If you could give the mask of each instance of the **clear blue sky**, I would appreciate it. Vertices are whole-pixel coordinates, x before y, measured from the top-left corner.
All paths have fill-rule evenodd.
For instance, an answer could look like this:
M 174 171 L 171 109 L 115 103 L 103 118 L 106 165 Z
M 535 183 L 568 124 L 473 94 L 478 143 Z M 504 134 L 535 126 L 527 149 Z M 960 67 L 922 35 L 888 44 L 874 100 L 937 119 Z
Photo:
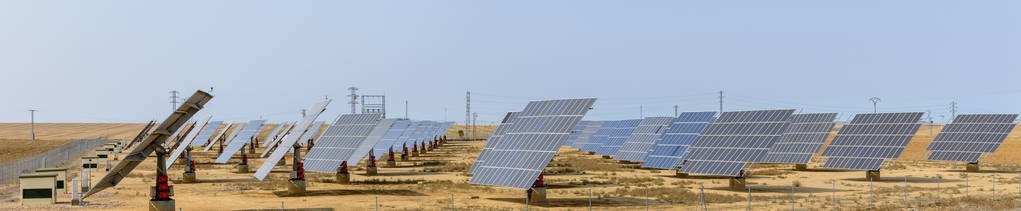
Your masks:
M 216 96 L 201 115 L 213 114 L 215 120 L 242 121 L 262 117 L 274 122 L 297 120 L 297 112 L 328 96 L 336 99 L 322 119 L 330 120 L 349 109 L 343 98 L 347 87 L 358 86 L 364 94 L 387 94 L 391 116 L 404 116 L 403 101 L 410 101 L 410 116 L 415 119 L 444 120 L 444 107 L 450 120 L 464 120 L 464 92 L 471 89 L 473 107 L 482 122 L 499 121 L 504 112 L 521 109 L 527 100 L 566 97 L 599 97 L 587 120 L 639 118 L 639 106 L 644 104 L 646 116 L 671 115 L 675 104 L 683 111 L 717 110 L 717 91 L 725 90 L 725 110 L 796 108 L 806 112 L 841 112 L 841 120 L 872 109 L 868 97 L 881 96 L 880 111 L 932 111 L 934 118 L 949 116 L 949 102 L 958 100 L 961 113 L 1016 113 L 1021 111 L 1021 1 L 488 1 L 171 1 L 4 1 L 0 7 L 0 122 L 27 122 L 29 108 L 39 109 L 38 122 L 139 122 L 164 118 L 170 111 L 168 91 L 177 89 L 187 94 L 214 85 Z

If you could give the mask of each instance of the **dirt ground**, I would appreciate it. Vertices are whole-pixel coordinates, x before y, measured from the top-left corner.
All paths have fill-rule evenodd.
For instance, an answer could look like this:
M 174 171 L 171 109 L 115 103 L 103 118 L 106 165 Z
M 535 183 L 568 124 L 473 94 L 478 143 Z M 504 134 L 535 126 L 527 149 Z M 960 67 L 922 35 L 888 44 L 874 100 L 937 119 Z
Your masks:
M 175 165 L 170 171 L 177 207 L 183 210 L 217 210 L 317 208 L 328 210 L 369 210 L 377 206 L 383 210 L 449 210 L 452 198 L 455 209 L 486 210 L 525 210 L 524 190 L 467 184 L 470 175 L 464 173 L 484 145 L 483 141 L 456 141 L 409 161 L 398 162 L 398 168 L 379 168 L 380 176 L 365 176 L 363 166 L 352 167 L 352 184 L 335 184 L 332 173 L 309 173 L 308 196 L 290 196 L 285 193 L 289 166 L 278 166 L 265 181 L 258 181 L 248 173 L 233 173 L 237 158 L 226 164 L 213 164 L 216 155 L 215 151 L 195 153 L 200 183 L 180 184 L 183 165 Z M 806 171 L 793 171 L 792 165 L 754 164 L 752 175 L 747 181 L 751 190 L 750 204 L 756 209 L 776 210 L 787 209 L 826 210 L 835 208 L 854 210 L 873 208 L 881 210 L 898 210 L 907 208 L 930 209 L 938 207 L 951 209 L 1004 210 L 1019 207 L 1019 169 L 1018 160 L 1008 154 L 1016 154 L 1021 146 L 1017 131 L 1013 132 L 999 151 L 983 159 L 983 172 L 965 173 L 963 163 L 924 161 L 923 149 L 932 138 L 924 126 L 900 159 L 888 161 L 882 172 L 882 180 L 866 181 L 864 171 L 820 170 L 822 159 L 816 159 Z M 647 205 L 653 210 L 694 210 L 700 191 L 704 192 L 708 209 L 729 210 L 745 209 L 749 202 L 748 191 L 732 191 L 728 189 L 729 178 L 706 176 L 676 177 L 671 170 L 644 169 L 563 147 L 546 170 L 549 201 L 529 203 L 527 208 L 538 210 L 586 210 L 591 202 L 594 210 L 642 210 Z M 116 187 L 105 190 L 87 199 L 88 205 L 76 208 L 67 205 L 68 195 L 61 195 L 61 204 L 48 207 L 31 207 L 45 209 L 136 210 L 146 207 L 148 187 L 154 184 L 154 162 L 147 160 Z M 0 209 L 20 209 L 16 190 L 1 191 Z M 250 159 L 250 168 L 254 171 L 264 161 L 260 158 Z M 456 137 L 456 129 L 451 129 L 447 137 Z M 933 135 L 940 129 L 934 126 Z

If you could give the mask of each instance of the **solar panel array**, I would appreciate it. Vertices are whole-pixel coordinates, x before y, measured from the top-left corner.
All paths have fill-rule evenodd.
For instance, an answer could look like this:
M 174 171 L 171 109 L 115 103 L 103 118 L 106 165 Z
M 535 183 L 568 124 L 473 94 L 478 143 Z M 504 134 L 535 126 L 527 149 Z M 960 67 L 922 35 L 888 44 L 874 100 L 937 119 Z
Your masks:
M 267 138 L 266 142 L 266 148 L 260 155 L 260 157 L 264 157 L 270 152 L 271 152 L 274 147 L 277 147 L 277 143 L 282 141 L 283 140 L 290 134 L 292 129 L 295 127 L 296 123 L 291 123 L 287 125 L 285 125 L 285 128 L 281 130 L 278 134 L 271 138 Z
M 787 110 L 766 110 L 725 112 L 714 122 L 709 124 L 697 137 L 690 147 L 690 152 L 678 172 L 713 175 L 739 176 L 747 163 L 759 161 L 790 125 L 789 120 L 794 111 L 792 108 Z
M 280 123 L 275 126 L 269 134 L 265 137 L 260 146 L 260 147 L 264 147 L 270 143 L 268 142 L 272 142 L 271 140 L 284 128 L 285 128 L 287 123 Z
M 641 162 L 643 158 L 650 150 L 655 141 L 662 133 L 666 127 L 670 124 L 674 117 L 647 117 L 638 125 L 616 153 L 613 159 L 616 160 L 623 160 L 637 162 Z
M 618 122 L 615 126 L 614 130 L 610 133 L 604 143 L 595 152 L 596 155 L 615 155 L 615 154 L 641 122 L 641 119 L 633 119 L 631 120 L 622 120 Z
M 552 159 L 560 145 L 569 135 L 570 130 L 576 126 L 595 101 L 595 97 L 594 98 L 570 99 L 531 101 L 515 119 L 515 123 L 496 144 L 490 152 L 490 156 L 476 171 L 468 183 L 499 186 L 523 189 L 529 188 Z
M 223 128 L 225 129 L 220 130 L 215 137 L 213 137 L 209 143 L 210 144 L 205 145 L 205 147 L 202 151 L 207 151 L 213 147 L 220 138 L 226 135 L 227 135 L 228 129 L 229 131 L 231 127 L 237 127 L 237 124 L 233 123 L 229 123 Z
M 217 163 L 226 163 L 237 152 L 243 149 L 258 133 L 262 131 L 265 120 L 252 120 L 247 123 L 233 139 L 224 150 L 214 162 Z
M 197 121 L 190 132 L 182 139 L 176 148 L 171 152 L 170 156 L 167 160 L 168 162 L 165 166 L 165 170 L 170 168 L 180 156 L 182 156 L 184 151 L 188 148 L 198 135 L 205 128 L 212 116 L 208 116 Z
M 829 157 L 823 167 L 835 169 L 878 170 L 886 158 L 898 158 L 922 124 L 919 121 L 923 112 L 909 112 L 907 113 L 877 113 L 857 114 L 852 121 L 842 127 L 821 155 Z
M 381 113 L 345 114 L 338 117 L 324 132 L 319 139 L 317 139 L 313 148 L 304 157 L 306 170 L 316 172 L 324 172 L 328 173 L 335 172 L 340 165 L 342 161 L 351 161 L 349 159 L 362 144 L 382 117 Z
M 373 151 L 376 156 L 380 157 L 387 153 L 392 149 L 395 153 L 402 150 L 401 146 L 393 146 L 401 136 L 408 128 L 412 122 L 409 120 L 400 120 L 395 122 L 392 126 L 382 138 L 375 146 Z
M 678 117 L 673 119 L 661 136 L 657 138 L 649 153 L 648 152 L 643 160 L 643 167 L 666 169 L 674 169 L 681 163 L 688 152 L 690 146 L 702 130 L 710 123 L 714 122 L 716 112 L 683 112 Z
M 593 134 L 594 134 L 604 125 L 605 121 L 584 121 L 578 124 L 583 126 L 583 129 L 579 131 L 576 140 L 570 144 L 573 149 L 579 149 L 583 146 L 589 142 Z
M 952 161 L 959 161 L 963 162 L 976 163 L 983 153 L 993 153 L 999 147 L 1015 125 L 1013 122 L 1018 116 L 1018 114 L 971 114 L 956 116 L 952 123 L 945 125 L 925 150 L 933 151 L 928 158 L 929 160 Z
M 308 110 L 302 120 L 295 124 L 294 128 L 291 131 L 291 135 L 282 140 L 277 148 L 275 148 L 268 158 L 263 163 L 253 176 L 261 181 L 265 178 L 288 151 L 292 149 L 291 146 L 298 142 L 300 136 L 309 131 L 315 119 L 324 111 L 326 107 L 332 100 L 328 100 L 318 103 Z
M 491 134 L 486 140 L 485 146 L 480 153 L 476 160 L 469 169 L 469 173 L 474 174 L 477 170 L 489 157 L 489 153 L 496 145 L 500 138 L 506 134 L 506 133 L 514 123 L 515 119 L 521 112 L 508 112 L 503 119 L 500 124 Z
M 608 141 L 610 134 L 614 132 L 617 128 L 617 125 L 621 124 L 622 120 L 617 120 L 615 121 L 607 121 L 589 137 L 589 140 L 585 144 L 580 147 L 581 151 L 595 152 L 600 149 L 603 144 Z
M 836 124 L 834 121 L 838 113 L 811 113 L 807 114 L 794 114 L 791 118 L 791 125 L 783 135 L 771 148 L 759 163 L 777 163 L 800 164 L 808 164 L 813 156 L 820 152 L 826 140 Z
M 310 126 L 309 131 L 305 133 L 301 136 L 299 141 L 303 146 L 307 146 L 309 142 L 309 140 L 315 140 L 326 125 L 327 124 L 323 121 L 317 121 Z
M 563 145 L 567 146 L 571 146 L 578 139 L 581 134 L 581 133 L 586 127 L 589 123 L 589 121 L 582 121 L 578 123 L 578 124 L 575 128 L 571 130 L 569 137 L 564 141 Z
M 223 121 L 210 121 L 206 125 L 199 133 L 192 142 L 191 146 L 203 146 L 208 143 L 211 137 L 216 133 L 218 128 L 223 124 Z

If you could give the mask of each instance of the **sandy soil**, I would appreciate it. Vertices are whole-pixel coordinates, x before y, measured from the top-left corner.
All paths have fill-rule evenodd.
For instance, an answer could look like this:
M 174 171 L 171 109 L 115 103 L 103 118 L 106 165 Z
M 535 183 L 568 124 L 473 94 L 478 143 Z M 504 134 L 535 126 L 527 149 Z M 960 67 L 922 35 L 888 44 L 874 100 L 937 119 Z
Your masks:
M 112 123 L 108 124 L 90 123 L 35 123 L 36 141 L 30 141 L 31 127 L 30 123 L 0 123 L 0 161 L 36 154 L 65 144 L 72 141 L 82 139 L 93 139 L 99 137 L 109 137 L 112 139 L 131 139 L 144 127 L 145 123 Z
M 196 153 L 200 183 L 190 184 L 179 183 L 183 170 L 180 164 L 169 170 L 176 192 L 177 207 L 186 210 L 226 210 L 298 208 L 322 208 L 337 210 L 369 210 L 378 205 L 383 210 L 446 210 L 450 208 L 452 196 L 454 208 L 477 210 L 525 210 L 524 190 L 467 184 L 470 177 L 464 173 L 484 145 L 484 141 L 452 141 L 437 150 L 398 164 L 397 168 L 380 168 L 380 176 L 365 176 L 363 167 L 352 167 L 352 184 L 335 184 L 332 173 L 309 173 L 308 196 L 289 196 L 285 192 L 289 166 L 279 166 L 266 181 L 257 181 L 249 174 L 232 173 L 238 158 L 227 164 L 212 164 L 216 152 Z M 809 171 L 793 171 L 791 165 L 754 164 L 752 176 L 747 180 L 751 188 L 751 205 L 757 209 L 775 210 L 792 209 L 828 210 L 834 208 L 858 210 L 871 207 L 883 210 L 914 208 L 927 209 L 934 208 L 994 210 L 1019 207 L 1019 161 L 1012 157 L 1003 155 L 1019 152 L 1019 133 L 1015 130 L 997 153 L 983 160 L 983 172 L 965 173 L 963 163 L 924 161 L 922 150 L 932 138 L 924 126 L 900 159 L 888 161 L 879 181 L 866 181 L 862 171 L 821 170 L 821 158 L 809 166 Z M 528 204 L 530 209 L 545 210 L 585 210 L 590 202 L 595 210 L 642 210 L 648 204 L 652 210 L 694 210 L 699 190 L 704 191 L 710 209 L 729 210 L 745 209 L 749 202 L 747 191 L 729 191 L 727 177 L 694 176 L 680 179 L 670 170 L 642 169 L 564 147 L 546 170 L 549 201 Z M 154 162 L 147 161 L 132 173 L 117 187 L 106 190 L 87 199 L 89 205 L 82 207 L 71 207 L 65 204 L 39 208 L 61 209 L 138 210 L 147 206 L 147 188 L 154 183 Z M 0 209 L 21 208 L 16 197 L 0 197 Z M 262 163 L 263 159 L 251 159 L 250 164 L 253 171 Z M 5 189 L 4 195 L 15 193 Z M 67 195 L 59 201 L 68 202 Z

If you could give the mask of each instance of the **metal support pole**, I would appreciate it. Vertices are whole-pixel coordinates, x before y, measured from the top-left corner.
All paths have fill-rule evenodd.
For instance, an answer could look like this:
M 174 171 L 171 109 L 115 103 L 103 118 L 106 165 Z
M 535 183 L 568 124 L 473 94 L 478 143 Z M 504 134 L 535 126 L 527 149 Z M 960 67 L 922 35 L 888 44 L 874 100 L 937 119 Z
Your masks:
M 588 197 L 589 206 L 588 210 L 591 211 L 592 209 L 592 191 L 590 187 Z M 1019 190 L 1021 190 L 1021 185 L 1019 185 Z
M 451 194 L 451 211 L 454 211 L 455 210 L 454 203 L 454 194 Z
M 870 177 L 869 182 L 869 191 L 870 195 L 869 202 L 869 208 L 872 208 L 873 206 L 873 198 L 872 185 L 872 181 L 873 181 Z
M 904 178 L 905 185 L 904 188 L 904 202 L 906 206 L 909 204 L 908 199 L 908 179 L 906 175 Z
M 649 209 L 649 199 L 648 195 L 649 191 L 649 189 L 646 185 L 645 190 L 645 199 L 646 211 L 650 210 Z M 994 180 L 995 182 L 995 179 Z
M 747 210 L 750 211 L 751 211 L 751 205 L 752 201 L 751 196 L 751 191 L 750 186 L 748 187 L 746 187 L 748 191 L 747 198 Z
M 832 185 L 833 185 L 832 192 L 832 196 L 833 204 L 835 208 L 838 207 L 837 199 L 836 196 L 835 191 L 836 193 L 836 182 L 834 179 Z
M 791 197 L 792 201 L 791 206 L 791 210 L 795 210 L 796 203 L 795 196 L 795 188 L 794 181 L 792 181 L 791 184 Z
M 378 211 L 378 196 L 376 196 L 375 199 L 374 209 L 377 211 Z
M 939 201 L 940 199 L 940 190 L 941 176 L 939 175 L 937 175 L 937 188 L 936 201 Z
M 966 196 L 965 198 L 969 198 L 970 196 L 970 187 L 969 178 L 967 173 L 965 173 L 965 178 L 966 182 L 965 186 L 966 192 L 965 190 Z

